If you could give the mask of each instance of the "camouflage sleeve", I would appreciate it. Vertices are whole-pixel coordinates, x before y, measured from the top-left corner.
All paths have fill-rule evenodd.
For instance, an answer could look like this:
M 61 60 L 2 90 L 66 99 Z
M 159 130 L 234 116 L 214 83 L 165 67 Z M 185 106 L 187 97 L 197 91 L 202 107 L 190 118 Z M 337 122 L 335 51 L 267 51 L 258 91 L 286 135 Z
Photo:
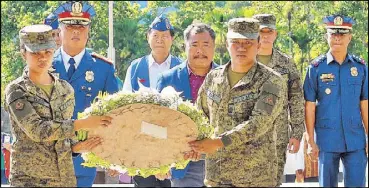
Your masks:
M 290 75 L 288 83 L 288 104 L 291 123 L 291 127 L 292 131 L 291 137 L 296 139 L 301 140 L 302 136 L 305 131 L 304 118 L 305 117 L 304 110 L 304 98 L 303 94 L 301 78 L 296 66 L 294 62 L 290 58 Z
M 202 85 L 199 89 L 198 93 L 198 97 L 196 101 L 196 105 L 199 110 L 201 110 L 209 119 L 209 110 L 207 104 L 206 88 L 206 85 L 208 77 L 206 77 L 203 84 Z
M 54 120 L 48 121 L 39 116 L 29 101 L 27 101 L 22 90 L 18 89 L 11 92 L 6 96 L 6 105 L 10 115 L 16 123 L 33 141 L 38 142 L 42 142 L 58 140 L 62 140 L 73 137 L 75 135 L 74 131 L 73 120 Z M 66 100 L 74 100 L 73 96 Z M 64 101 L 67 103 L 70 101 Z
M 238 125 L 231 130 L 226 132 L 221 135 L 223 143 L 226 146 L 230 145 L 235 146 L 254 140 L 265 134 L 267 132 L 274 127 L 273 122 L 280 114 L 286 101 L 287 93 L 286 89 L 286 84 L 281 77 L 273 77 L 264 83 L 261 88 L 260 92 L 249 120 L 246 121 Z

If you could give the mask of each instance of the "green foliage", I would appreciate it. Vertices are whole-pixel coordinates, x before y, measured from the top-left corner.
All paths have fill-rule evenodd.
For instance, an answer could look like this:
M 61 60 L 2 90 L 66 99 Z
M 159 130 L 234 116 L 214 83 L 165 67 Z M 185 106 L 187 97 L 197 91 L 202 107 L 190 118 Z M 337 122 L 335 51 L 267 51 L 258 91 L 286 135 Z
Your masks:
M 328 50 L 328 46 L 324 37 L 325 31 L 322 18 L 327 15 L 340 13 L 351 17 L 357 22 L 353 27 L 353 37 L 349 47 L 349 52 L 368 60 L 368 2 L 362 1 L 245 1 L 148 1 L 148 7 L 141 9 L 138 4 L 125 1 L 114 1 L 114 46 L 116 50 L 116 67 L 118 71 L 118 75 L 123 81 L 127 69 L 131 61 L 151 52 L 147 43 L 146 34 L 149 25 L 158 14 L 172 6 L 177 10 L 168 14 L 176 32 L 171 53 L 185 59 L 183 32 L 187 26 L 194 21 L 198 21 L 210 24 L 216 33 L 216 50 L 214 61 L 220 64 L 224 64 L 229 61 L 229 56 L 225 45 L 227 29 L 226 22 L 230 19 L 236 17 L 249 17 L 258 13 L 271 13 L 277 17 L 278 36 L 275 47 L 292 56 L 300 71 L 304 73 L 305 68 L 311 60 Z M 25 25 L 42 23 L 44 18 L 63 1 L 49 1 L 45 2 L 39 1 L 1 1 L 1 83 L 2 87 L 1 91 L 2 101 L 4 88 L 10 81 L 20 76 L 24 63 L 19 53 L 19 46 L 18 32 Z M 88 47 L 101 54 L 107 55 L 108 41 L 108 1 L 94 1 L 90 3 L 94 6 L 97 15 L 93 21 Z
M 112 110 L 132 104 L 137 104 L 137 103 L 158 105 L 170 108 L 178 111 L 190 117 L 195 123 L 198 129 L 198 135 L 197 139 L 199 140 L 212 137 L 214 134 L 214 128 L 208 124 L 208 120 L 193 104 L 188 101 L 182 101 L 179 96 L 173 92 L 165 94 L 160 94 L 152 92 L 127 93 L 121 90 L 120 92 L 110 95 L 99 93 L 97 98 L 92 105 L 83 112 L 78 114 L 78 119 L 86 117 L 90 115 L 105 115 Z M 83 155 L 86 162 L 82 164 L 89 167 L 96 167 L 98 166 L 106 168 L 111 168 L 112 166 L 117 166 L 128 171 L 129 176 L 139 175 L 145 177 L 157 174 L 164 174 L 168 172 L 172 166 L 172 164 L 164 164 L 159 167 L 145 168 L 139 168 L 128 166 L 122 166 L 125 164 L 111 164 L 91 152 Z M 179 160 L 173 165 L 178 169 L 184 169 L 190 160 Z M 77 138 L 82 141 L 88 138 L 87 131 L 81 130 L 83 131 L 78 131 Z

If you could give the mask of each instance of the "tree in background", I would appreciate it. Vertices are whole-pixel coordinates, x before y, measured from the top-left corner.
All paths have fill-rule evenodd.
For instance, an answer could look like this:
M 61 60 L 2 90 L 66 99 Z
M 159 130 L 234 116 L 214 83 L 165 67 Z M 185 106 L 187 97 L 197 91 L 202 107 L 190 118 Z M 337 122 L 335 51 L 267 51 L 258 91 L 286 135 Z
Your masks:
M 138 4 L 127 1 L 115 1 L 114 6 L 114 46 L 116 50 L 116 67 L 120 78 L 124 79 L 126 71 L 131 61 L 151 52 L 146 39 L 146 32 L 149 25 L 161 12 L 172 10 L 167 14 L 176 30 L 175 38 L 171 53 L 185 59 L 183 33 L 184 29 L 193 22 L 203 22 L 211 25 L 217 34 L 216 43 L 216 53 L 214 59 L 215 63 L 224 64 L 230 61 L 225 44 L 228 20 L 235 17 L 250 17 L 255 14 L 262 13 L 275 14 L 277 22 L 278 37 L 275 44 L 277 48 L 293 57 L 300 71 L 304 76 L 306 68 L 310 61 L 319 55 L 327 52 L 328 48 L 324 35 L 326 31 L 322 22 L 323 16 L 334 14 L 343 14 L 351 17 L 357 22 L 353 27 L 353 38 L 350 44 L 349 52 L 368 60 L 368 2 L 364 1 L 312 1 L 308 2 L 296 1 L 194 1 L 149 1 L 147 7 L 141 8 Z M 19 53 L 19 45 L 18 32 L 24 26 L 32 24 L 43 23 L 43 19 L 65 1 L 1 1 L 1 99 L 3 103 L 4 89 L 9 82 L 20 76 L 25 65 Z M 108 1 L 93 1 L 89 2 L 94 6 L 97 15 L 92 22 L 90 39 L 87 46 L 96 52 L 106 56 L 108 45 Z

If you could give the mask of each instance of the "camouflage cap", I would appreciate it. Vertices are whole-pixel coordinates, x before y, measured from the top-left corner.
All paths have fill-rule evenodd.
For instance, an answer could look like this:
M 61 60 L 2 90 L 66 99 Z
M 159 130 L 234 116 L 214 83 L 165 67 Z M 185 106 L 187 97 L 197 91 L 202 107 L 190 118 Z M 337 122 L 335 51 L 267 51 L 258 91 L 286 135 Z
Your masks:
M 260 30 L 264 28 L 276 29 L 276 17 L 274 15 L 270 14 L 256 14 L 258 15 L 254 15 L 252 18 L 259 20 L 260 24 Z
M 36 25 L 33 25 L 27 26 L 21 29 L 19 33 L 20 43 L 24 45 L 27 51 L 33 52 L 37 52 L 42 50 L 49 49 L 53 48 L 54 50 L 56 47 L 56 43 L 54 38 L 52 34 L 52 27 L 48 25 L 40 24 Z
M 255 19 L 249 18 L 234 18 L 228 21 L 228 29 L 227 38 L 234 38 L 253 39 L 257 39 L 259 35 L 259 21 Z

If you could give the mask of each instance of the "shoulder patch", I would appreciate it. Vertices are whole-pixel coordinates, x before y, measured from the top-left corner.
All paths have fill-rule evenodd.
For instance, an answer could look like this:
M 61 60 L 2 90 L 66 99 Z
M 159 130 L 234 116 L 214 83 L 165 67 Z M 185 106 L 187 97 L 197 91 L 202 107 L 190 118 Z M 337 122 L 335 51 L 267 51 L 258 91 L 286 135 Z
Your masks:
M 24 97 L 25 95 L 25 94 L 22 90 L 18 89 L 17 89 L 13 91 L 7 96 L 6 101 L 7 104 L 10 104 L 16 100 Z
M 315 67 L 320 66 L 318 65 L 326 59 L 326 55 L 324 54 L 325 55 L 321 55 L 314 59 L 311 63 L 311 65 L 313 65 Z
M 92 52 L 91 55 L 93 58 L 97 58 L 103 60 L 105 62 L 113 65 L 113 61 L 101 55 L 94 52 Z
M 364 59 L 360 57 L 353 55 L 352 56 L 355 61 L 364 65 L 366 65 L 366 63 Z

